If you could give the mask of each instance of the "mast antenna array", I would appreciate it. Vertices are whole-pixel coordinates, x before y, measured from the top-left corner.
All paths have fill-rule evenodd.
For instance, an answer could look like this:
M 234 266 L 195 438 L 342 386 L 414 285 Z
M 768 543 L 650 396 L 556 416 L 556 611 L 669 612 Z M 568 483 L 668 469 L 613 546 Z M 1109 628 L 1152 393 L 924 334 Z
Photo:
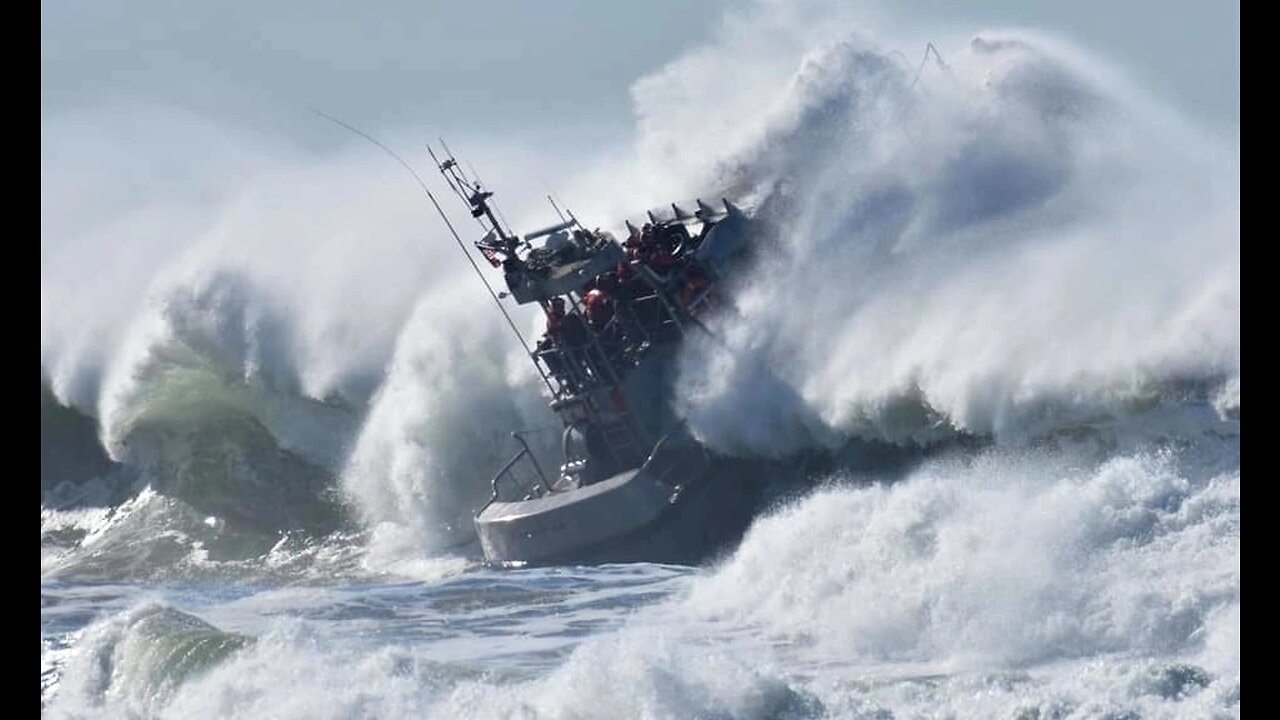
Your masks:
M 454 192 L 470 209 L 471 214 L 486 232 L 483 238 L 475 244 L 487 261 L 496 268 L 501 266 L 503 261 L 514 256 L 516 249 L 520 244 L 520 239 L 505 226 L 495 208 L 489 201 L 493 193 L 484 189 L 478 177 L 470 179 L 441 138 L 443 160 L 428 144 L 426 149 L 447 183 Z

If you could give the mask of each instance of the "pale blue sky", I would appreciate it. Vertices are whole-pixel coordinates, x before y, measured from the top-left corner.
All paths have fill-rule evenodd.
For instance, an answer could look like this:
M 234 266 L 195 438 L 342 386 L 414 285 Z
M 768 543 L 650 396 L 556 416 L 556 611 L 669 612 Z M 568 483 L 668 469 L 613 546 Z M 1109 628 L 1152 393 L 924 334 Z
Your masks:
M 105 103 L 142 102 L 174 105 L 300 138 L 334 137 L 302 109 L 313 104 L 365 126 L 400 124 L 506 131 L 565 119 L 555 107 L 575 102 L 574 116 L 585 126 L 615 127 L 631 122 L 629 84 L 709 36 L 730 3 L 722 0 L 692 3 L 669 0 L 623 3 L 582 0 L 351 3 L 338 0 L 184 3 L 167 0 L 43 0 L 41 23 L 42 117 Z M 1239 133 L 1239 3 L 1076 0 L 1072 2 L 903 0 L 890 8 L 898 22 L 957 28 L 1027 26 L 1062 35 L 1115 61 L 1159 97 L 1183 109 L 1191 119 L 1222 132 Z

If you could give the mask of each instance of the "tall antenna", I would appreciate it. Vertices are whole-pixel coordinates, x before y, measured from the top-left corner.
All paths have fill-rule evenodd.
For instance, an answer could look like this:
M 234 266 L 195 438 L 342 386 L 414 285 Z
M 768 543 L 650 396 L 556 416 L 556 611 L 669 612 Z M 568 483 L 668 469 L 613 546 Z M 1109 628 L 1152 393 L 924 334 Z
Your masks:
M 364 138 L 380 148 L 400 163 L 413 177 L 423 192 L 431 202 L 449 230 L 463 254 L 497 306 L 520 343 L 523 350 L 532 360 L 533 354 L 516 325 L 471 255 L 467 250 L 460 236 L 436 199 L 420 176 L 416 172 L 404 159 L 387 146 L 370 135 L 339 119 L 315 108 L 308 108 L 313 112 Z M 534 364 L 549 390 L 555 395 L 549 380 L 535 360 Z
M 479 175 L 474 166 L 468 161 L 468 167 L 477 184 L 483 184 L 483 180 Z M 495 205 L 494 210 L 501 221 L 509 229 L 511 226 L 503 214 L 500 208 Z M 450 155 L 452 158 L 452 152 L 444 144 L 443 138 L 440 138 L 441 144 Z
M 931 42 L 928 42 L 918 70 L 914 79 L 911 85 L 911 89 L 914 89 L 920 78 L 931 51 L 936 62 L 944 71 L 950 69 Z
M 551 194 L 548 194 L 546 197 L 559 217 L 560 217 L 561 221 L 565 221 L 566 219 L 564 214 L 557 205 Z
M 441 161 L 429 144 L 426 149 L 447 183 L 453 188 L 463 202 L 472 208 L 472 215 L 486 231 L 491 231 L 503 245 L 515 246 L 517 239 L 514 235 L 494 213 L 494 208 L 486 200 L 493 194 L 484 190 L 480 181 L 468 178 L 456 159 L 445 146 L 445 159 Z M 484 220 L 489 220 L 489 226 L 485 225 Z

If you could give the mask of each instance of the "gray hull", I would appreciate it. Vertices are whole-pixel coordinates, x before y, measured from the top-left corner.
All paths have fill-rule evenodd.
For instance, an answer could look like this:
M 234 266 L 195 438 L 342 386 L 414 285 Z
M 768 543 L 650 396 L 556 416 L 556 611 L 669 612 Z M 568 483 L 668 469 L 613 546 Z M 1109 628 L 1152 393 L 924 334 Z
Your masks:
M 517 502 L 493 502 L 476 517 L 476 528 L 486 559 L 501 566 L 644 561 L 694 564 L 741 537 L 757 505 L 763 478 L 740 463 L 713 459 L 689 473 L 675 467 L 681 483 L 669 484 L 648 466 L 619 473 L 603 481 L 577 489 Z
M 657 482 L 645 471 L 633 469 L 586 487 L 519 502 L 494 502 L 476 518 L 477 530 L 485 555 L 490 561 L 508 564 L 545 562 L 593 547 L 632 533 L 655 522 L 676 498 L 672 488 Z

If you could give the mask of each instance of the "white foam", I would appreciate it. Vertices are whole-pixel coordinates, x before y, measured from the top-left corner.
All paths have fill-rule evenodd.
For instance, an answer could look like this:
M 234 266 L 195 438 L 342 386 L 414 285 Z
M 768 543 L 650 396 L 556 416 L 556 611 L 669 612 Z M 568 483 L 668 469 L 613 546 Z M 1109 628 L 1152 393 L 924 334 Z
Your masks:
M 769 128 L 756 143 L 732 151 L 719 165 L 783 202 L 764 206 L 784 221 L 778 250 L 767 253 L 721 329 L 726 342 L 692 344 L 682 379 L 683 411 L 702 439 L 732 453 L 762 447 L 779 453 L 838 434 L 924 442 L 959 431 L 1016 440 L 1106 416 L 1123 417 L 1177 380 L 1239 376 L 1239 232 L 1238 147 L 1190 127 L 1179 116 L 1097 69 L 1100 63 L 1061 42 L 1033 34 L 978 36 L 967 46 L 942 46 L 951 70 L 910 87 L 912 77 L 876 42 L 856 36 L 815 48 L 796 72 L 782 102 L 759 104 Z M 732 52 L 734 45 L 711 45 L 691 57 Z M 678 62 L 660 76 L 669 80 Z

